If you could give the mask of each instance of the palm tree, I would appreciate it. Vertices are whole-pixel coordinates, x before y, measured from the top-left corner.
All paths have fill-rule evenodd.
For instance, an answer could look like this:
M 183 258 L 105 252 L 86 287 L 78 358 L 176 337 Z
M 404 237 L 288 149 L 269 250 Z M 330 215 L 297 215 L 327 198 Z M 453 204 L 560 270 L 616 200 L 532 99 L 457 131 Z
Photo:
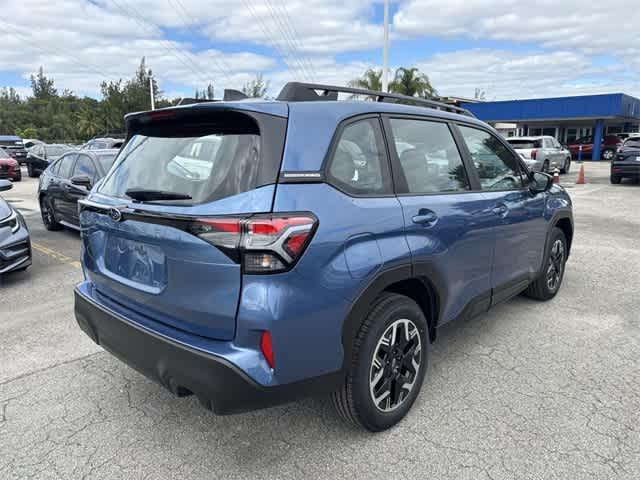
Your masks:
M 382 70 L 376 70 L 369 68 L 364 74 L 361 78 L 355 79 L 350 81 L 347 85 L 353 88 L 359 88 L 368 90 L 381 91 L 382 89 Z
M 435 88 L 431 85 L 427 76 L 414 67 L 410 68 L 401 67 L 396 70 L 394 79 L 389 86 L 389 90 L 392 92 L 410 96 L 415 96 L 423 98 L 431 98 L 437 95 Z

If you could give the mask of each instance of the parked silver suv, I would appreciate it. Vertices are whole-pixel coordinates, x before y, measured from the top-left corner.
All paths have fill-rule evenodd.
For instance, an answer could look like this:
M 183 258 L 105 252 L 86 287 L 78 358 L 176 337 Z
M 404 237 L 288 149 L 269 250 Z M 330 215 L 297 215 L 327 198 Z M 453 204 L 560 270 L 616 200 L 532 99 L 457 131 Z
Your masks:
M 568 173 L 571 163 L 571 154 L 569 150 L 561 145 L 553 136 L 532 136 L 530 137 L 510 137 L 507 140 L 512 146 L 523 158 L 530 170 L 551 173 L 557 167 L 561 173 Z

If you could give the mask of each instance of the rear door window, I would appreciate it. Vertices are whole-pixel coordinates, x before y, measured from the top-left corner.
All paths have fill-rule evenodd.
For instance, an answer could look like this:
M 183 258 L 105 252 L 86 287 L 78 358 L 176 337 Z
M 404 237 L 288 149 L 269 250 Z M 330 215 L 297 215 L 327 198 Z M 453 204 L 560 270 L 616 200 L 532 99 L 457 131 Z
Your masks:
M 213 201 L 251 190 L 256 187 L 261 156 L 260 132 L 257 125 L 245 119 L 241 124 L 231 122 L 221 126 L 199 126 L 191 128 L 183 127 L 185 134 L 175 128 L 166 128 L 166 137 L 154 129 L 153 135 L 135 134 L 122 149 L 115 164 L 100 188 L 101 193 L 116 197 L 128 198 L 127 191 L 140 190 L 171 193 L 185 196 L 184 200 L 171 201 L 180 204 L 199 204 Z
M 390 122 L 399 162 L 406 181 L 407 191 L 398 193 L 425 194 L 464 192 L 470 189 L 468 178 L 459 151 L 449 128 L 445 123 L 429 121 L 408 119 L 397 119 L 391 118 Z M 397 187 L 402 190 L 401 186 Z

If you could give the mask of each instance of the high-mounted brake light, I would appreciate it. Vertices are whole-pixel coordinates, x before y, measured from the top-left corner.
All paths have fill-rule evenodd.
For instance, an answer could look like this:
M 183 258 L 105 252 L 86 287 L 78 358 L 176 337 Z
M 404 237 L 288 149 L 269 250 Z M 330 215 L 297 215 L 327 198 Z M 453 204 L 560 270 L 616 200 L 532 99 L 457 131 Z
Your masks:
M 275 215 L 255 216 L 247 218 L 202 218 L 195 221 L 190 225 L 189 231 L 195 235 L 213 245 L 236 253 L 238 258 L 242 260 L 244 273 L 275 273 L 285 271 L 292 267 L 300 257 L 311 239 L 317 224 L 316 218 L 309 214 L 293 214 L 291 215 Z

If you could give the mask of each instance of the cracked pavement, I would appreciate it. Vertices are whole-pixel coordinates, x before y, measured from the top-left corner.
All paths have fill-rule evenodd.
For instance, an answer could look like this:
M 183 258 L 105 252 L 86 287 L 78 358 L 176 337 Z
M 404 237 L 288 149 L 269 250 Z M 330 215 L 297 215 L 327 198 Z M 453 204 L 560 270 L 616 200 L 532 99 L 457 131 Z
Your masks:
M 551 303 L 538 303 L 519 296 L 475 320 L 447 325 L 439 331 L 425 385 L 410 415 L 396 428 L 374 436 L 342 425 L 324 397 L 242 415 L 219 417 L 202 408 L 194 397 L 178 399 L 95 346 L 78 328 L 72 314 L 72 288 L 82 274 L 76 267 L 35 250 L 33 268 L 0 281 L 0 479 L 47 478 L 128 478 L 132 479 L 197 478 L 359 478 L 510 479 L 640 479 L 640 185 L 609 186 L 606 165 L 587 164 L 587 185 L 569 188 L 575 203 L 576 235 L 562 290 Z M 31 201 L 37 183 L 30 178 L 5 195 L 23 205 L 35 242 L 76 259 L 80 241 L 74 232 L 46 232 Z

